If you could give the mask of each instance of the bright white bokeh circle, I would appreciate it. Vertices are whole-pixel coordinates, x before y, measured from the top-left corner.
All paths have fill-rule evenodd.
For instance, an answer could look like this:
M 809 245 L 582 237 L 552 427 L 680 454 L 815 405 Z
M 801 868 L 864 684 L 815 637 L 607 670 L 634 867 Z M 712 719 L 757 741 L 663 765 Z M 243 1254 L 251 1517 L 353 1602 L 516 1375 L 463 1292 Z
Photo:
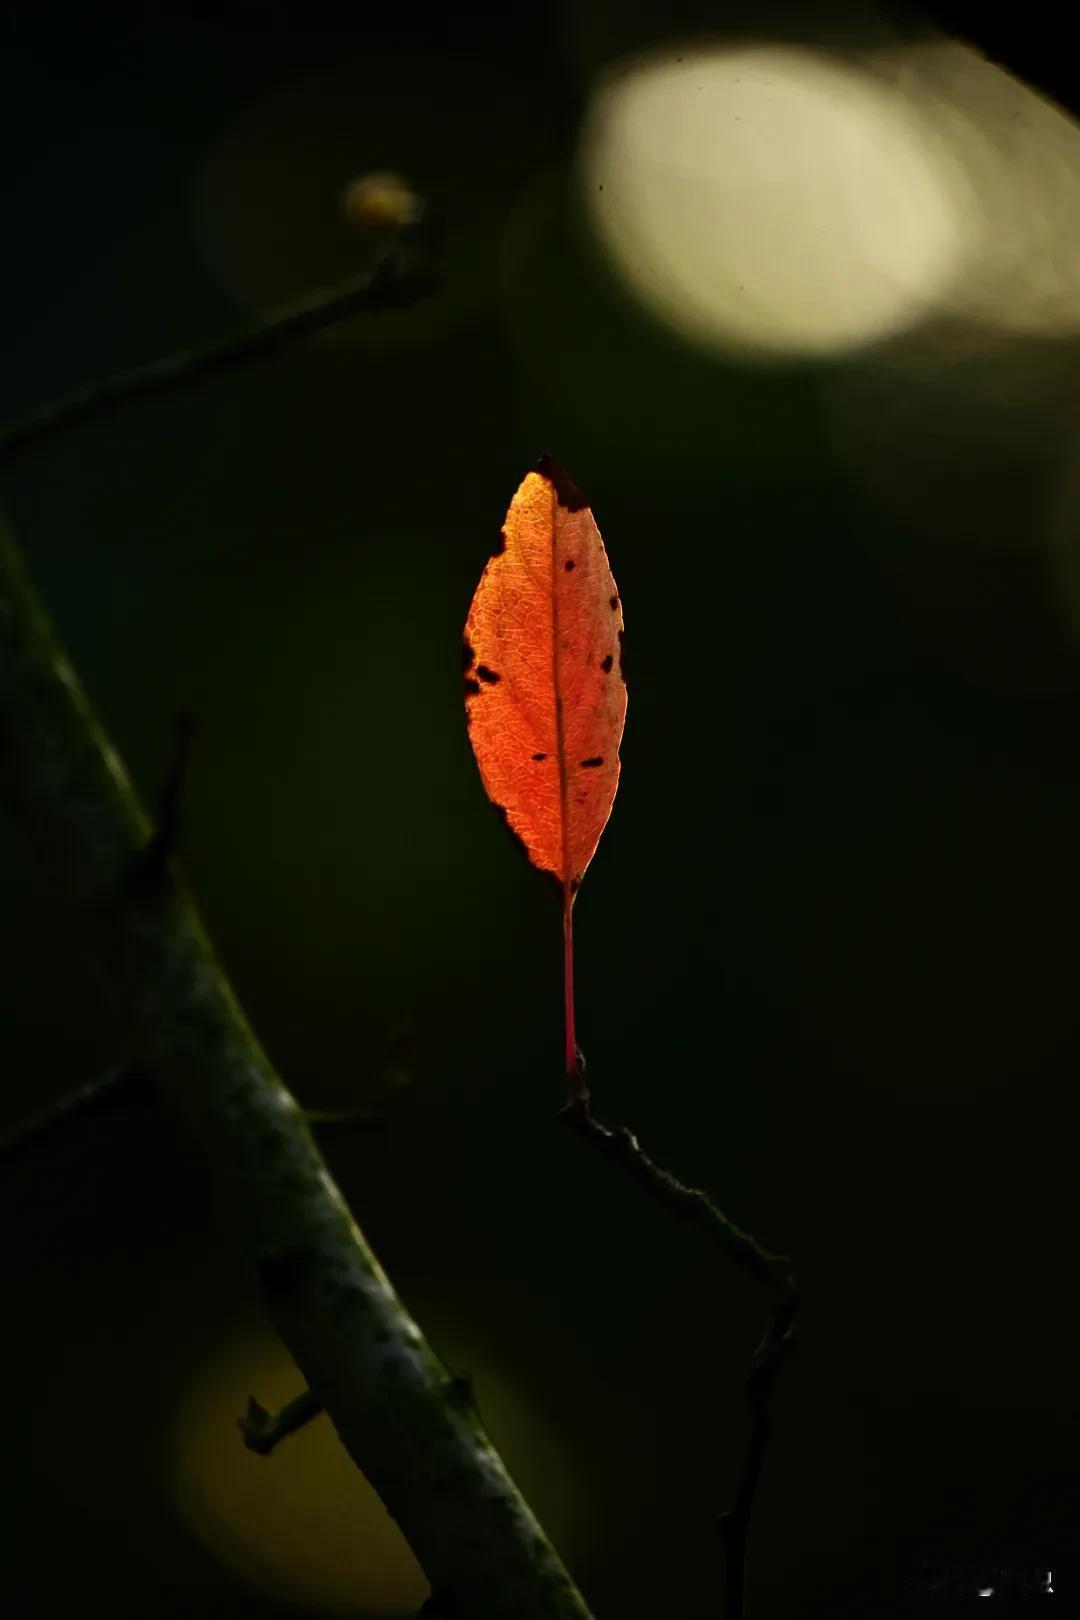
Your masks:
M 963 210 L 956 208 L 956 172 L 908 101 L 883 78 L 805 48 L 758 46 L 668 53 L 621 65 L 596 87 L 585 122 L 580 159 L 586 204 L 594 229 L 631 289 L 654 313 L 685 335 L 709 345 L 783 355 L 825 356 L 877 340 L 914 323 L 952 281 L 967 245 Z

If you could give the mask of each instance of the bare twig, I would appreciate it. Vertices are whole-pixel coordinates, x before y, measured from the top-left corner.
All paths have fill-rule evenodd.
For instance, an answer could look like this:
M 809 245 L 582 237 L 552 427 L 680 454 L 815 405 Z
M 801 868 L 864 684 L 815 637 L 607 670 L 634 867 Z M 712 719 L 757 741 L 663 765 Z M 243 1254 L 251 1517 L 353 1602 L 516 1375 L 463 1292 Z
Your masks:
M 274 1414 L 260 1404 L 254 1396 L 249 1396 L 248 1408 L 244 1416 L 237 1421 L 246 1447 L 261 1456 L 268 1456 L 282 1440 L 300 1429 L 322 1414 L 324 1407 L 310 1391 L 306 1389 Z
M 789 1291 L 777 1303 L 765 1334 L 759 1343 L 745 1387 L 751 1422 L 751 1427 L 733 1506 L 720 1520 L 725 1542 L 724 1620 L 741 1620 L 744 1612 L 748 1541 L 752 1512 L 765 1454 L 772 1431 L 771 1401 L 780 1371 L 794 1344 L 794 1328 L 798 1307 L 798 1297 L 792 1284 Z
M 329 1109 L 307 1109 L 303 1110 L 305 1122 L 314 1129 L 343 1129 L 366 1133 L 375 1133 L 384 1130 L 387 1124 L 386 1116 L 367 1107 L 358 1106 L 353 1108 Z
M 742 1230 L 702 1191 L 684 1184 L 669 1172 L 659 1167 L 642 1149 L 635 1135 L 625 1127 L 607 1128 L 591 1114 L 589 1103 L 576 1093 L 561 1111 L 561 1118 L 607 1157 L 620 1164 L 679 1217 L 703 1228 L 745 1270 L 766 1285 L 785 1287 L 790 1265 L 789 1257 L 768 1251 L 750 1234 Z
M 98 1077 L 66 1093 L 46 1108 L 19 1122 L 0 1137 L 0 1158 L 52 1139 L 59 1132 L 105 1111 L 147 1080 L 145 1070 L 134 1062 L 124 1061 L 114 1065 Z
M 116 1063 L 101 1075 L 65 1094 L 45 1109 L 22 1121 L 0 1137 L 0 1158 L 41 1139 L 50 1139 L 57 1130 L 101 1112 L 131 1091 L 136 1080 L 144 1084 L 147 1079 L 146 1069 L 129 1059 Z M 188 712 L 182 712 L 176 719 L 174 753 L 169 772 L 158 798 L 155 825 L 142 853 L 142 878 L 149 883 L 160 882 L 177 845 L 180 809 L 194 719 Z
M 353 315 L 409 305 L 431 295 L 440 285 L 429 261 L 428 243 L 419 228 L 405 228 L 380 250 L 374 264 L 339 284 L 319 290 L 213 342 L 180 351 L 79 388 L 0 429 L 0 463 L 38 441 L 51 437 L 88 419 L 147 396 L 175 390 L 201 378 L 274 355 L 291 342 Z
M 337 1107 L 305 1108 L 304 1117 L 309 1127 L 319 1131 L 343 1131 L 374 1134 L 382 1132 L 389 1126 L 389 1110 L 412 1080 L 406 1056 L 410 1041 L 409 1032 L 399 1027 L 392 1034 L 387 1043 L 383 1064 L 374 1077 L 374 1083 L 367 1087 L 367 1100 Z
M 673 1213 L 706 1231 L 743 1269 L 780 1294 L 767 1330 L 758 1346 L 745 1388 L 752 1422 L 733 1507 L 722 1519 L 726 1548 L 724 1602 L 724 1620 L 743 1620 L 748 1535 L 751 1515 L 772 1424 L 770 1404 L 779 1372 L 792 1346 L 798 1299 L 789 1257 L 766 1250 L 751 1234 L 739 1228 L 702 1190 L 688 1186 L 655 1163 L 641 1147 L 635 1135 L 624 1127 L 612 1129 L 601 1124 L 591 1113 L 589 1095 L 579 1063 L 579 1074 L 571 1077 L 570 1095 L 560 1116 L 607 1157 L 622 1165 Z
M 157 813 L 154 828 L 145 850 L 145 858 L 148 871 L 159 878 L 178 847 L 181 806 L 187 773 L 191 742 L 196 723 L 193 715 L 185 710 L 176 715 L 174 737 L 174 751 L 168 774 L 157 799 Z

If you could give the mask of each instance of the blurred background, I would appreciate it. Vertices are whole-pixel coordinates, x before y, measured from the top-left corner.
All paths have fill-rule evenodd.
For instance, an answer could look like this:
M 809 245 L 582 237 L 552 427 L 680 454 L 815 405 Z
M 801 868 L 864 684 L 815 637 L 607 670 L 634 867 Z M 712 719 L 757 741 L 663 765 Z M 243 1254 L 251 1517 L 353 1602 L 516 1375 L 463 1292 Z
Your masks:
M 440 1355 L 476 1380 L 482 1414 L 601 1620 L 719 1615 L 721 1556 L 715 1518 L 731 1499 L 747 1431 L 740 1387 L 768 1310 L 761 1293 L 561 1128 L 560 917 L 487 806 L 463 731 L 457 659 L 466 608 L 516 483 L 547 449 L 590 496 L 625 604 L 630 702 L 619 800 L 577 908 L 580 1031 L 601 1119 L 632 1124 L 652 1154 L 794 1260 L 806 1302 L 799 1352 L 785 1376 L 751 1543 L 753 1616 L 902 1615 L 981 1593 L 1022 1610 L 1078 1590 L 1075 1082 L 1080 1039 L 1080 89 L 1064 13 L 1039 0 L 989 21 L 981 8 L 575 0 L 479 15 L 433 6 L 339 9 L 277 0 L 160 0 L 152 7 L 7 5 L 0 27 L 5 192 L 0 407 L 9 420 L 84 381 L 214 337 L 360 269 L 366 248 L 340 207 L 348 183 L 375 170 L 400 172 L 446 224 L 440 291 L 414 308 L 352 318 L 272 359 L 81 425 L 3 468 L 0 502 L 74 663 L 147 798 L 166 774 L 177 708 L 200 717 L 182 822 L 184 867 L 224 964 L 275 1063 L 306 1106 L 386 1105 L 386 1129 L 326 1138 L 327 1157 L 364 1231 Z M 243 1451 L 234 1425 L 251 1391 L 270 1406 L 299 1387 L 220 1224 L 194 1152 L 138 1103 L 2 1164 L 5 1608 L 44 1617 L 87 1601 L 115 1617 L 411 1616 L 426 1586 L 379 1504 L 319 1422 L 263 1461 Z M 24 830 L 0 807 L 0 1128 L 110 1067 L 129 1035 L 56 876 L 31 864 Z

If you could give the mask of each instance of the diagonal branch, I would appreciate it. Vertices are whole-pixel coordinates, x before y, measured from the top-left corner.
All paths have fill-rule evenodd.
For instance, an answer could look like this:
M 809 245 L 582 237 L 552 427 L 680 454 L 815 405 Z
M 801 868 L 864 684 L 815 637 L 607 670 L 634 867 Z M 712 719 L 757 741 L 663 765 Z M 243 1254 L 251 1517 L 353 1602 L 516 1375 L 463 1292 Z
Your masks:
M 141 398 L 180 389 L 193 381 L 275 355 L 292 342 L 356 314 L 413 304 L 438 290 L 439 282 L 430 264 L 427 240 L 418 227 L 401 230 L 378 254 L 373 265 L 332 287 L 322 289 L 207 344 L 184 349 L 76 389 L 0 429 L 0 463 L 33 444 Z
M 623 1126 L 612 1130 L 602 1124 L 591 1114 L 588 1099 L 575 1094 L 561 1110 L 561 1116 L 569 1126 L 587 1139 L 606 1157 L 620 1164 L 679 1217 L 703 1229 L 745 1270 L 767 1286 L 788 1288 L 790 1261 L 787 1256 L 772 1253 L 762 1247 L 752 1235 L 742 1230 L 702 1191 L 682 1183 L 674 1175 L 658 1166 L 642 1149 L 635 1135 Z
M 240 1008 L 187 895 L 170 868 L 155 885 L 144 882 L 141 865 L 151 829 L 125 772 L 52 635 L 10 541 L 0 531 L 0 786 L 45 858 L 57 864 L 95 922 L 98 954 L 129 1015 L 162 1100 L 199 1146 L 234 1215 L 239 1239 L 259 1277 L 270 1318 L 351 1455 L 400 1526 L 439 1600 L 468 1620 L 588 1620 L 588 1609 L 482 1428 L 476 1411 L 435 1356 L 379 1265 L 325 1165 L 296 1102 L 274 1070 Z

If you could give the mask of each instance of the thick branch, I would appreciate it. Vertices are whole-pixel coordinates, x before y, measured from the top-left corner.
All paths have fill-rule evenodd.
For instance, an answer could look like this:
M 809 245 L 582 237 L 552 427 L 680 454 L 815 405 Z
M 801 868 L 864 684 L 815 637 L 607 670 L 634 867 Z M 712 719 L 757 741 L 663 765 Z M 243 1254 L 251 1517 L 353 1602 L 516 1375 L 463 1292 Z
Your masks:
M 439 1599 L 464 1620 L 586 1620 L 587 1608 L 486 1436 L 474 1407 L 434 1355 L 372 1254 L 325 1166 L 296 1102 L 273 1070 L 213 956 L 199 919 L 171 871 L 148 885 L 142 863 L 151 828 L 71 669 L 54 642 L 10 543 L 0 532 L 0 788 L 23 815 L 27 829 L 94 915 L 101 958 L 128 1011 L 133 1010 L 151 1072 L 165 1102 L 193 1134 L 232 1205 L 242 1241 L 260 1277 L 268 1311 L 314 1397 L 324 1406 L 349 1452 L 397 1521 Z

